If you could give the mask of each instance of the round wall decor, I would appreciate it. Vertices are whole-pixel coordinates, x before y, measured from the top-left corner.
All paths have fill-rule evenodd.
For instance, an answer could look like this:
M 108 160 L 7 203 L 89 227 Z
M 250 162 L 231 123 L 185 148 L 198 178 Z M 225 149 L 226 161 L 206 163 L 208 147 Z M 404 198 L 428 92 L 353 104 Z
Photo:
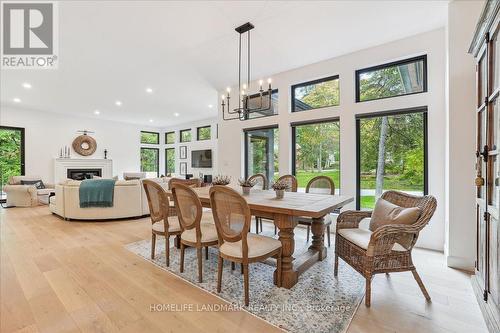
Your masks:
M 77 137 L 73 140 L 72 146 L 75 152 L 83 156 L 89 156 L 93 154 L 96 150 L 97 146 L 97 144 L 94 138 L 93 138 L 88 135 L 84 134 Z

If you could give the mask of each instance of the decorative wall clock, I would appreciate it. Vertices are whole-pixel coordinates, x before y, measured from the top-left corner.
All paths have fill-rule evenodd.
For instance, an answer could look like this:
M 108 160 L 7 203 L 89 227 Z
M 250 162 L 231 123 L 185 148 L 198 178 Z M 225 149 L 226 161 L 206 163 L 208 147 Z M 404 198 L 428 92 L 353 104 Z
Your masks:
M 92 133 L 94 133 L 86 130 L 82 130 L 84 131 L 77 131 L 83 134 L 75 138 L 72 143 L 72 146 L 75 152 L 83 156 L 89 156 L 93 154 L 96 150 L 97 146 L 96 140 L 87 134 Z

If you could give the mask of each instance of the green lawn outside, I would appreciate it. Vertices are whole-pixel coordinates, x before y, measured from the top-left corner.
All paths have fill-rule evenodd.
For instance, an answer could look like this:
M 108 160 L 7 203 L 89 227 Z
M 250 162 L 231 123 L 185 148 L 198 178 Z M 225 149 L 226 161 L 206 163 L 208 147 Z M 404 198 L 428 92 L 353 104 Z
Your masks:
M 384 188 L 389 189 L 397 190 L 416 191 L 423 191 L 423 184 L 418 184 L 412 183 L 398 175 L 385 175 L 384 178 Z M 376 175 L 361 175 L 361 188 L 366 189 L 375 189 L 375 183 Z
M 335 188 L 339 188 L 340 180 L 339 175 L 340 177 L 340 173 L 339 170 L 325 170 L 321 172 L 316 172 L 304 171 L 301 170 L 297 171 L 296 175 L 298 182 L 298 187 L 301 188 L 305 188 L 308 182 L 313 178 L 317 176 L 322 175 L 330 177 L 334 181 L 335 187 Z
M 375 196 L 361 196 L 360 201 L 360 205 L 362 209 L 373 209 L 375 205 Z

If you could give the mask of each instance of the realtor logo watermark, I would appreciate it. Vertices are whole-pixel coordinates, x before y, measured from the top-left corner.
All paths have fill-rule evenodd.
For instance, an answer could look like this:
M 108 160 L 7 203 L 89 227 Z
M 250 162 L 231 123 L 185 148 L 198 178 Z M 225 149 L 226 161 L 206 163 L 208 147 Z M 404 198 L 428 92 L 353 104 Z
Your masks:
M 58 10 L 57 3 L 52 1 L 29 2 L 29 1 L 8 1 L 2 2 L 1 11 L 2 23 L 1 44 L 2 48 L 1 53 L 1 65 L 2 69 L 53 69 L 57 68 L 58 60 Z

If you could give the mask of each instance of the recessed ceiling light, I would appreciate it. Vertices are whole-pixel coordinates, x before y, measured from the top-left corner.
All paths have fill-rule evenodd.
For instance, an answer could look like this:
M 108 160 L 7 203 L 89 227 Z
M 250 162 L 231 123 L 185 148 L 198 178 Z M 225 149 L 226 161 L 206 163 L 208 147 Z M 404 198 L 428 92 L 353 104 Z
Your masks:
M 13 101 L 16 103 L 20 103 L 21 101 L 21 99 L 16 97 L 17 98 L 13 98 Z
M 149 119 L 149 122 L 152 123 L 153 121 L 153 119 Z
M 153 93 L 153 89 L 149 87 L 148 86 L 145 90 L 147 93 L 152 94 Z
M 99 110 L 95 110 L 94 113 L 95 115 L 99 115 L 100 113 L 100 111 Z
M 32 85 L 30 83 L 26 82 L 25 82 L 21 85 L 26 89 L 31 89 L 32 87 Z
M 115 102 L 116 107 L 117 106 L 121 106 L 122 104 L 122 102 L 118 100 L 116 101 Z
M 211 104 L 208 105 L 209 108 L 213 108 L 213 105 Z
M 174 116 L 177 117 L 179 116 L 179 113 L 175 112 L 177 113 L 174 113 Z

